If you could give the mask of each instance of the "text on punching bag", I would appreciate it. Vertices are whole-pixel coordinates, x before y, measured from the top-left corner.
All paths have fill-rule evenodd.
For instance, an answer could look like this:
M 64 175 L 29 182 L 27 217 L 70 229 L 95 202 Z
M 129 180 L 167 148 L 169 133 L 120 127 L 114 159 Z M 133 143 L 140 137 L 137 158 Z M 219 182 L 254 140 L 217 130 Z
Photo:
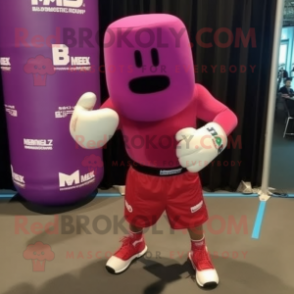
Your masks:
M 95 180 L 95 171 L 92 171 L 88 173 L 81 176 L 80 177 L 80 172 L 78 169 L 77 171 L 70 175 L 65 174 L 63 173 L 59 173 L 59 184 L 60 190 L 68 190 L 82 187 L 83 186 L 88 185 L 94 182 Z

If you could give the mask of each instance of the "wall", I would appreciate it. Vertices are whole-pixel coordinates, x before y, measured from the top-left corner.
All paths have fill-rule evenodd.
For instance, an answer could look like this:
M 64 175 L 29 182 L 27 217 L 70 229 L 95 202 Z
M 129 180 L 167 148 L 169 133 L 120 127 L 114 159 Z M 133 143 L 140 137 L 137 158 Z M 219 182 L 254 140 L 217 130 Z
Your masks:
M 282 29 L 282 33 L 281 40 L 289 40 L 287 61 L 286 65 L 286 69 L 291 77 L 291 71 L 293 67 L 294 59 L 294 51 L 293 53 L 294 47 L 294 27 L 286 27 Z

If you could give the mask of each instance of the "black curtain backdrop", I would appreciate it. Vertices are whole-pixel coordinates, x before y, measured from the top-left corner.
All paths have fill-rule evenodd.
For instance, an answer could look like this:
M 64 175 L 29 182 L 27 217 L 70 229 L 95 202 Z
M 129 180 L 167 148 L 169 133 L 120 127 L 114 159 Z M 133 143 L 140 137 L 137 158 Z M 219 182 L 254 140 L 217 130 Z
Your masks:
M 208 189 L 212 191 L 219 189 L 236 190 L 241 180 L 251 181 L 254 186 L 261 186 L 265 129 L 273 37 L 276 4 L 276 0 L 197 0 L 109 0 L 100 2 L 100 25 L 101 35 L 100 44 L 103 45 L 103 36 L 108 25 L 112 22 L 122 17 L 136 14 L 151 13 L 168 13 L 178 16 L 187 26 L 190 36 L 196 70 L 195 76 L 197 81 L 207 87 L 212 94 L 236 113 L 239 119 L 238 127 L 231 136 L 230 140 L 231 144 L 226 151 L 209 166 L 200 173 L 203 185 Z M 114 184 L 124 184 L 127 168 L 124 163 L 128 160 L 123 144 L 121 133 L 117 132 L 115 136 L 104 151 L 106 169 L 104 179 L 100 186 L 108 188 Z M 214 41 L 214 33 L 223 27 L 232 33 L 234 41 L 231 46 L 222 49 L 218 42 Z M 251 29 L 252 38 L 246 47 L 241 41 L 239 47 L 236 41 L 240 28 L 246 38 Z M 103 102 L 108 96 L 105 79 L 105 75 L 101 72 L 102 98 Z M 213 32 L 203 34 L 200 41 L 196 39 L 197 32 L 204 28 L 209 28 Z M 220 42 L 225 44 L 230 40 L 227 33 L 218 34 Z M 206 48 L 200 42 L 212 43 L 212 48 Z M 240 72 L 241 64 L 246 68 L 245 72 Z M 101 64 L 103 64 L 103 51 L 101 51 Z M 199 127 L 204 122 L 198 122 Z
M 5 114 L 5 110 L 3 92 L 2 80 L 1 73 L 1 69 L 0 71 L 0 189 L 5 189 L 14 190 L 14 188 L 11 175 L 10 166 L 10 159 L 8 141 L 7 127 Z
M 100 28 L 100 45 L 103 49 L 103 37 L 107 27 L 110 23 L 122 17 L 136 14 L 151 13 L 170 13 L 182 19 L 189 31 L 195 65 L 198 72 L 194 74 L 197 81 L 207 87 L 214 96 L 233 110 L 239 118 L 239 125 L 230 138 L 231 144 L 215 162 L 201 172 L 202 185 L 212 191 L 219 189 L 235 190 L 242 179 L 251 182 L 255 186 L 259 186 L 261 182 L 268 92 L 269 88 L 271 58 L 276 4 L 276 0 L 142 0 L 99 0 Z M 117 132 L 104 149 L 105 174 L 100 187 L 106 189 L 114 185 L 125 185 L 128 157 L 125 150 L 121 133 Z M 0 83 L 0 150 L 0 189 L 8 189 L 12 188 L 5 116 L 2 87 Z M 222 49 L 219 42 L 225 43 L 229 41 L 228 34 L 224 33 L 219 34 L 219 41 L 214 41 L 214 33 L 221 28 L 225 28 L 232 33 L 233 39 L 232 45 Z M 235 42 L 238 37 L 238 28 L 242 31 L 245 37 L 251 31 L 253 35 L 247 46 L 240 42 L 239 46 Z M 101 92 L 103 103 L 108 97 L 105 74 L 101 71 Z M 209 28 L 213 32 L 203 34 L 200 40 L 196 41 L 196 35 L 202 28 Z M 205 48 L 200 42 L 212 43 L 212 48 Z M 105 63 L 102 49 L 100 55 L 101 64 Z M 241 64 L 245 67 L 240 72 Z M 205 122 L 198 122 L 199 127 Z M 256 39 L 256 46 L 252 41 Z

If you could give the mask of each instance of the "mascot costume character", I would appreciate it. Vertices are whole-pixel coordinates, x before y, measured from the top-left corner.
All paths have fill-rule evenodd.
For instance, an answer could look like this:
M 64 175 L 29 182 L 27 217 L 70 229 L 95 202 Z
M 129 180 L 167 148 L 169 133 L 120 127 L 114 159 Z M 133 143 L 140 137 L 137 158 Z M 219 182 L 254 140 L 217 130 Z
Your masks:
M 195 82 L 194 68 L 190 42 L 185 25 L 177 17 L 166 14 L 150 14 L 126 17 L 112 23 L 106 32 L 104 46 L 106 76 L 110 98 L 97 110 L 93 110 L 96 100 L 94 93 L 85 93 L 78 101 L 71 119 L 70 132 L 75 141 L 82 147 L 88 149 L 101 148 L 113 135 L 118 128 L 122 131 L 127 152 L 132 161 L 127 177 L 124 210 L 125 218 L 130 226 L 129 235 L 123 238 L 121 247 L 107 262 L 106 267 L 109 272 L 116 274 L 124 272 L 134 260 L 143 256 L 147 250 L 142 230 L 155 224 L 165 210 L 171 227 L 175 230 L 187 229 L 191 238 L 191 247 L 188 256 L 196 273 L 197 284 L 202 287 L 216 287 L 219 282 L 218 274 L 210 259 L 202 229 L 202 225 L 208 220 L 208 216 L 198 172 L 210 163 L 226 148 L 228 136 L 237 125 L 237 118 L 233 112 L 213 97 L 206 88 Z M 202 128 L 196 129 L 196 117 L 208 123 Z

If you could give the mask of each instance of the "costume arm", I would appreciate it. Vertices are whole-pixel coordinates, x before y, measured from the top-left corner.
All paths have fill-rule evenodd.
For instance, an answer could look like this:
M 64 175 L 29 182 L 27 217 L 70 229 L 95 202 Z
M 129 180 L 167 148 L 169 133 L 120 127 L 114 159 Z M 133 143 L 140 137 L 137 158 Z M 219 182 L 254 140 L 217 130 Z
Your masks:
M 104 109 L 106 108 L 111 109 L 118 113 L 118 112 L 114 105 L 113 104 L 112 100 L 110 99 L 112 98 L 108 98 L 100 107 L 99 109 Z M 117 128 L 119 130 L 121 126 L 120 120 L 119 119 L 119 124 Z
M 119 118 L 117 113 L 112 109 L 107 108 L 103 109 L 93 110 L 96 103 L 97 99 L 95 94 L 91 92 L 87 92 L 82 95 L 78 101 L 74 109 L 70 122 L 70 133 L 72 137 L 82 148 L 87 149 L 98 149 L 104 146 L 111 137 L 112 137 L 116 130 L 119 123 Z M 93 142 L 97 143 L 93 147 Z
M 214 122 L 221 126 L 225 132 L 227 136 L 237 127 L 238 120 L 235 114 L 226 106 L 213 97 L 206 88 L 199 84 L 196 84 L 195 87 L 196 100 L 197 110 L 197 117 L 202 120 L 206 122 Z
M 182 129 L 176 134 L 176 138 L 179 142 L 177 150 L 177 156 L 182 167 L 186 168 L 191 172 L 195 173 L 200 171 L 216 158 L 227 146 L 229 134 L 233 131 L 237 124 L 237 117 L 231 110 L 212 96 L 207 89 L 196 83 L 195 88 L 194 96 L 197 112 L 197 117 L 208 123 L 200 129 L 188 128 Z M 183 138 L 187 138 L 192 136 L 188 146 Z M 195 146 L 195 148 L 189 148 L 189 146 Z

